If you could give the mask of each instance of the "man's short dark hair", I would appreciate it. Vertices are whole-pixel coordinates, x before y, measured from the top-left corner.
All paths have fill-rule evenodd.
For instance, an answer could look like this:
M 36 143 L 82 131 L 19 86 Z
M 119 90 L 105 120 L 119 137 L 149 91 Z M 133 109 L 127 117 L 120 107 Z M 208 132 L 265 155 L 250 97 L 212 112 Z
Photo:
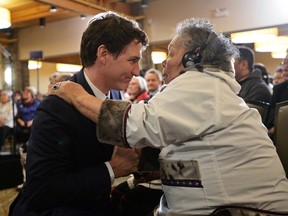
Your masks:
M 241 47 L 238 47 L 240 53 L 240 57 L 239 59 L 240 61 L 245 60 L 248 62 L 248 67 L 250 72 L 253 71 L 254 67 L 254 54 L 253 50 L 248 47 L 243 46 L 239 46 Z
M 113 55 L 116 59 L 119 56 L 126 46 L 134 40 L 136 40 L 140 43 L 145 47 L 148 45 L 148 38 L 144 31 L 140 29 L 139 25 L 136 21 L 128 19 L 113 12 L 105 12 L 95 16 L 89 23 L 87 28 L 82 36 L 80 54 L 82 64 L 85 68 L 91 66 L 95 63 L 97 56 L 97 50 L 100 45 L 104 45 Z

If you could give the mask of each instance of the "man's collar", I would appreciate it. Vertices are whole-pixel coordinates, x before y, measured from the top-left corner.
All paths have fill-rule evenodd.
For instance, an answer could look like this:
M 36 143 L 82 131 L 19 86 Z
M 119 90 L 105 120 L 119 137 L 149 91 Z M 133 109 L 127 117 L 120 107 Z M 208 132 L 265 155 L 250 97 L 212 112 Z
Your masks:
M 87 75 L 85 69 L 82 71 L 84 72 L 84 76 L 88 84 L 92 90 L 95 96 L 100 99 L 104 100 L 108 98 L 106 97 L 110 98 L 110 90 L 107 95 L 106 95 L 97 88 L 91 81 Z

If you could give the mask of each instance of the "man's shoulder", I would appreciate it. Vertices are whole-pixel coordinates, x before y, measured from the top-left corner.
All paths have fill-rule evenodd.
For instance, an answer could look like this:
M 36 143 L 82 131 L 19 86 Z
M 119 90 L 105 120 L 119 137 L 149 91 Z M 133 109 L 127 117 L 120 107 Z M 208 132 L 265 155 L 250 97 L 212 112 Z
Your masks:
M 39 105 L 38 110 L 45 110 L 45 112 L 62 113 L 64 113 L 71 109 L 72 111 L 73 106 L 68 103 L 61 98 L 57 96 L 53 95 L 46 97 Z

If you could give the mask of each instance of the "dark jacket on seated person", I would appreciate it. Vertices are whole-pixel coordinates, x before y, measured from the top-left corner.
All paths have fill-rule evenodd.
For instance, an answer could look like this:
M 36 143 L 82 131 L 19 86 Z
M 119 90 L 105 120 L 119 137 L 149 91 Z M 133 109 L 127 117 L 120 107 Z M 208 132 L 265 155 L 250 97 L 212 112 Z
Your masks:
M 245 100 L 249 100 L 266 102 L 269 103 L 271 99 L 271 94 L 267 85 L 262 78 L 261 71 L 258 69 L 256 69 L 251 72 L 247 78 L 239 82 L 240 86 L 241 84 L 241 89 L 238 95 Z

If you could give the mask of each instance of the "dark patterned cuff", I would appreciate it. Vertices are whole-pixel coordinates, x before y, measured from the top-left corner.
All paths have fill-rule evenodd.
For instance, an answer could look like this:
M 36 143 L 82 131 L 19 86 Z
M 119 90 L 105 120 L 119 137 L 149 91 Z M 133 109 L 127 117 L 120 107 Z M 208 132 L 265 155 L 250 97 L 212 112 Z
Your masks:
M 100 142 L 105 143 L 116 145 L 124 147 L 129 147 L 129 146 L 126 140 L 125 134 L 126 120 L 127 114 L 130 109 L 131 103 L 126 101 L 121 101 L 105 100 L 102 104 L 98 118 L 97 131 L 96 131 L 98 139 Z

